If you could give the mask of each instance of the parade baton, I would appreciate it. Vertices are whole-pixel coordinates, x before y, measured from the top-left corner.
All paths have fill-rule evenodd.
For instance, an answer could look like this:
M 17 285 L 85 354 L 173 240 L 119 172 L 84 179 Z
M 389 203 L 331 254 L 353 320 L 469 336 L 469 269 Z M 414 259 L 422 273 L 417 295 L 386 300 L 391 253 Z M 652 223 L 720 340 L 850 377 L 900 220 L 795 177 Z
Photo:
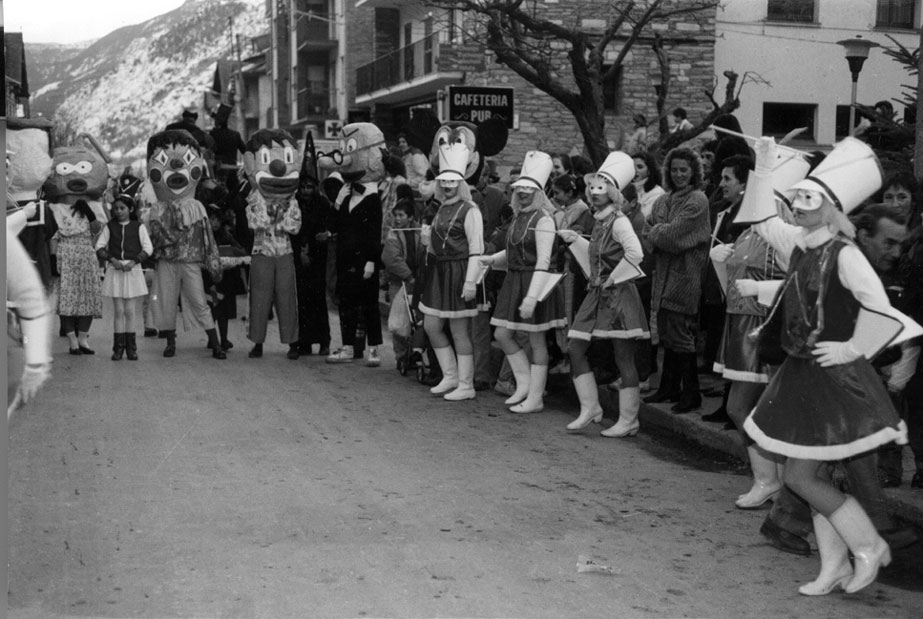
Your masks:
M 738 132 L 714 125 L 710 125 L 709 129 L 744 139 L 753 147 L 758 142 L 760 138 L 743 134 Z M 797 149 L 780 144 L 776 144 L 777 150 L 785 152 L 791 155 L 806 158 L 807 154 Z
M 423 227 L 417 227 L 415 228 L 391 228 L 390 231 L 422 231 Z
M 530 231 L 541 232 L 556 234 L 560 231 L 556 230 L 550 230 L 533 228 L 529 228 L 526 230 Z M 580 237 L 588 239 L 591 238 L 591 235 L 585 234 L 579 234 Z

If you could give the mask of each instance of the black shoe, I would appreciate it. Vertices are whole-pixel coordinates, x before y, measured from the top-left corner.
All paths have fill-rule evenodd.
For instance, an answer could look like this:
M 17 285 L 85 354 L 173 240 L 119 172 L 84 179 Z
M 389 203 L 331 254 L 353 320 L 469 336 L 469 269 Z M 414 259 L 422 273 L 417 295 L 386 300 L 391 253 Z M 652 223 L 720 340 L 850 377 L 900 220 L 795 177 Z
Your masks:
M 322 356 L 326 357 L 330 354 L 330 350 L 329 345 L 321 345 L 318 351 L 318 356 Z
M 903 526 L 894 528 L 887 530 L 879 530 L 879 534 L 888 544 L 892 551 L 907 547 L 917 542 L 920 538 L 919 532 L 914 526 Z
M 891 475 L 879 469 L 878 473 L 878 477 L 880 484 L 881 488 L 896 488 L 901 486 L 902 481 L 900 477 Z
M 223 360 L 227 358 L 226 351 L 219 346 L 212 349 L 212 357 L 216 359 Z
M 474 387 L 475 391 L 486 391 L 491 389 L 490 383 L 485 381 L 474 381 Z
M 923 489 L 923 475 L 921 472 L 917 472 L 913 477 L 910 483 L 910 487 L 914 489 Z
M 69 350 L 69 354 L 74 355 L 81 355 L 83 354 L 80 348 L 76 348 L 70 348 Z
M 149 328 L 145 328 L 144 333 L 144 337 L 157 337 L 158 335 L 158 331 L 157 329 Z
M 94 355 L 95 351 L 86 346 L 80 346 L 78 347 L 81 354 L 88 355 Z
M 644 403 L 653 403 L 676 402 L 679 400 L 679 393 L 672 393 L 662 392 L 658 390 L 658 391 L 651 395 L 646 397 L 643 399 Z
M 232 342 L 228 340 L 224 340 L 226 341 L 221 342 L 220 347 L 226 351 L 232 349 L 234 346 Z
M 263 344 L 255 344 L 248 354 L 248 358 L 258 358 L 262 357 L 263 353 Z
M 175 357 L 176 349 L 175 344 L 168 344 L 165 348 L 163 352 L 163 357 L 170 358 Z
M 767 518 L 764 521 L 760 529 L 760 533 L 768 539 L 772 546 L 787 553 L 810 557 L 811 551 L 810 545 L 804 538 L 783 529 Z
M 710 414 L 704 415 L 701 419 L 706 422 L 713 423 L 723 423 L 730 422 L 731 418 L 728 416 L 726 408 L 723 406 Z
M 686 398 L 681 397 L 678 402 L 671 407 L 671 411 L 675 414 L 682 414 L 695 411 L 701 407 L 701 398 L 692 397 Z
M 290 345 L 289 349 L 286 355 L 289 360 L 295 360 L 299 359 L 300 355 L 297 345 Z

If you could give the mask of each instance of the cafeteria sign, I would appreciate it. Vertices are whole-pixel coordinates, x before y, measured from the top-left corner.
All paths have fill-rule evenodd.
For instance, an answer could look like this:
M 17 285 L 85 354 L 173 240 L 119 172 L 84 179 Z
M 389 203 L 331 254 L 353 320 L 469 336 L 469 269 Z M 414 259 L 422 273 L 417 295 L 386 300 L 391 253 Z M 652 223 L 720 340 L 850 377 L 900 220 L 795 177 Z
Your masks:
M 509 88 L 449 86 L 449 104 L 448 119 L 454 121 L 464 121 L 479 124 L 495 116 L 501 116 L 506 122 L 507 128 L 513 128 L 514 114 L 514 89 Z

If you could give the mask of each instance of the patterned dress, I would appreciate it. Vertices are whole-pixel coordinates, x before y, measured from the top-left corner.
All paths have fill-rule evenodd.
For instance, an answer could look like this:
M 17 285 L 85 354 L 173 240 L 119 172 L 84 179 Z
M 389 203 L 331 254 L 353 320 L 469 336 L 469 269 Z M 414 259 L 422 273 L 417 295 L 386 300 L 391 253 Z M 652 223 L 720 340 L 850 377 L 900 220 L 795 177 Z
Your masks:
M 744 430 L 764 449 L 790 457 L 822 461 L 843 459 L 865 452 L 892 441 L 906 443 L 906 428 L 870 362 L 864 356 L 847 363 L 822 368 L 815 360 L 812 352 L 816 343 L 825 341 L 842 342 L 852 338 L 860 305 L 853 291 L 843 285 L 839 273 L 839 255 L 850 242 L 840 236 L 813 247 L 796 247 L 793 251 L 779 309 L 782 313 L 782 346 L 788 356 L 774 375 L 753 411 L 744 423 Z
M 450 319 L 454 318 L 475 317 L 478 312 L 475 300 L 466 301 L 461 297 L 467 273 L 469 255 L 476 255 L 483 251 L 483 239 L 470 239 L 466 232 L 465 223 L 470 211 L 480 221 L 479 211 L 473 202 L 460 200 L 440 207 L 432 223 L 431 237 L 428 260 L 432 261 L 427 271 L 426 285 L 419 306 L 421 313 Z M 475 254 L 470 253 L 472 240 L 477 249 Z
M 50 205 L 58 230 L 57 259 L 60 276 L 57 294 L 57 313 L 61 316 L 90 316 L 94 318 L 102 318 L 102 302 L 99 264 L 93 246 L 90 222 L 82 215 L 73 213 L 71 205 L 56 203 Z
M 605 339 L 649 339 L 650 334 L 642 303 L 634 282 L 630 281 L 606 288 L 602 286 L 626 253 L 624 245 L 629 243 L 636 246 L 637 258 L 640 264 L 640 245 L 628 218 L 613 208 L 611 213 L 595 222 L 589 243 L 590 280 L 587 294 L 575 316 L 574 323 L 568 333 L 568 337 L 588 341 L 594 338 Z
M 566 323 L 564 315 L 564 289 L 560 286 L 556 286 L 545 300 L 537 303 L 532 318 L 526 319 L 519 314 L 518 308 L 527 295 L 537 264 L 541 262 L 550 265 L 551 251 L 540 262 L 536 237 L 536 228 L 541 220 L 547 219 L 551 226 L 546 233 L 544 228 L 539 234 L 546 234 L 551 237 L 550 250 L 555 237 L 552 218 L 540 210 L 535 209 L 528 211 L 520 211 L 509 226 L 506 237 L 507 272 L 497 298 L 497 303 L 490 324 L 508 329 L 535 332 L 546 331 L 550 329 L 564 327 Z
M 757 232 L 754 228 L 750 227 L 736 239 L 734 252 L 725 263 L 728 283 L 724 331 L 713 371 L 721 373 L 723 377 L 731 380 L 756 383 L 769 383 L 769 367 L 759 360 L 757 352 L 757 339 L 749 334 L 765 322 L 768 311 L 766 307 L 758 303 L 756 297 L 741 297 L 734 283 L 739 279 L 750 279 L 758 281 L 783 280 L 785 271 L 781 264 L 781 256 Z

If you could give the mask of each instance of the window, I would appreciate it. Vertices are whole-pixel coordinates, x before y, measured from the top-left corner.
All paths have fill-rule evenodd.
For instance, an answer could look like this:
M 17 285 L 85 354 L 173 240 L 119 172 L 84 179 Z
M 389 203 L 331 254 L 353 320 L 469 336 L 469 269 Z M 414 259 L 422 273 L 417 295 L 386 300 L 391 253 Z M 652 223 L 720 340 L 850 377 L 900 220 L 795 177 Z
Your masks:
M 794 140 L 797 142 L 816 142 L 815 122 L 817 109 L 817 104 L 799 103 L 771 103 L 765 102 L 763 106 L 763 120 L 762 135 L 779 138 L 796 128 L 807 127 L 807 129 Z
M 768 0 L 767 7 L 767 21 L 773 21 L 807 23 L 813 23 L 815 20 L 815 0 Z
M 850 105 L 836 105 L 835 128 L 835 135 L 837 140 L 844 138 L 851 133 L 848 129 L 849 121 L 849 115 Z M 858 125 L 861 120 L 861 117 L 857 110 L 854 120 L 854 128 Z
M 876 26 L 886 28 L 914 29 L 915 21 L 914 8 L 917 0 L 877 0 L 877 11 Z
M 620 115 L 622 106 L 622 69 L 620 68 L 612 78 L 603 82 L 603 92 L 604 110 L 608 112 L 612 112 Z M 610 69 L 611 65 L 604 65 L 602 69 L 604 73 Z

